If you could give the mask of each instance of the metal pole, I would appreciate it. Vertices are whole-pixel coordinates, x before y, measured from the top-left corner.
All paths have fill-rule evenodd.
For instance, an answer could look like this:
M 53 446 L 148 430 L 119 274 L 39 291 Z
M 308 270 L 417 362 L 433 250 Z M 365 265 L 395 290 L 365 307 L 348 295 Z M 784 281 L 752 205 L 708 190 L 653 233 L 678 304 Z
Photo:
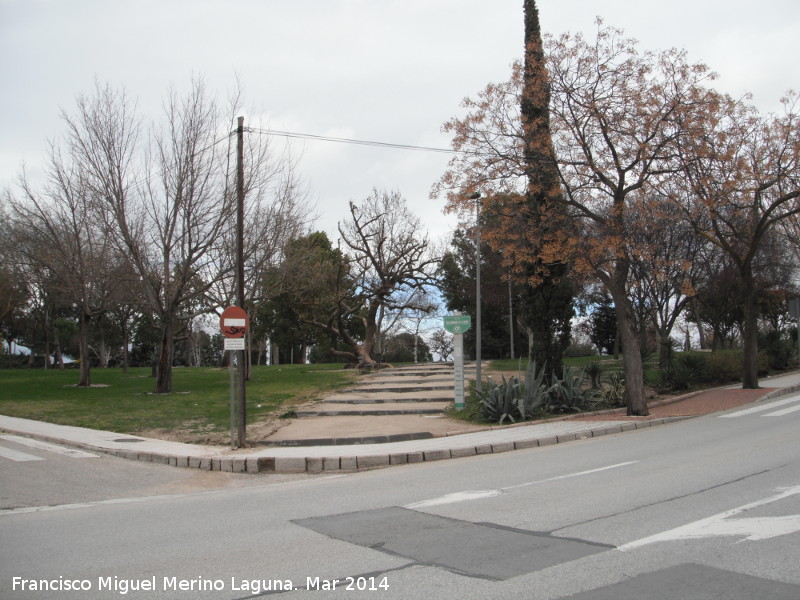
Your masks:
M 230 404 L 230 437 L 231 449 L 236 449 L 235 435 L 236 427 L 235 404 L 234 365 L 234 352 L 229 350 L 229 374 L 230 390 L 229 394 Z
M 239 306 L 245 310 L 244 283 L 244 183 L 243 150 L 244 117 L 239 117 L 237 131 L 237 169 L 236 190 L 237 194 L 236 261 L 236 293 Z M 247 355 L 246 350 L 241 350 L 237 352 L 239 358 L 237 371 L 238 387 L 238 441 L 240 447 L 244 447 L 246 443 L 246 385 L 245 380 L 246 376 L 245 361 Z

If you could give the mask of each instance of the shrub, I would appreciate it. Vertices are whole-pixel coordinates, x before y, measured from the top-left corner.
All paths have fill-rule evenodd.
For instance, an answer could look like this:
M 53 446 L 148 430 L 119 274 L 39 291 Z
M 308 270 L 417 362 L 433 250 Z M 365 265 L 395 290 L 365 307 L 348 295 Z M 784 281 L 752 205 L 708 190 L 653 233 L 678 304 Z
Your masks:
M 599 361 L 592 361 L 586 368 L 586 373 L 590 379 L 592 389 L 596 390 L 600 388 L 600 381 L 602 373 L 602 369 L 601 365 Z
M 706 362 L 706 358 L 703 354 L 691 353 L 677 356 L 673 353 L 669 353 L 662 361 L 661 365 L 660 380 L 660 388 L 676 391 L 688 389 L 693 384 L 703 380 L 705 371 Z
M 792 343 L 784 336 L 782 332 L 775 330 L 770 330 L 759 336 L 759 347 L 763 349 L 766 353 L 768 358 L 768 365 L 770 369 L 783 370 L 788 367 L 792 354 Z
M 525 380 L 521 390 L 521 401 L 519 408 L 523 418 L 533 418 L 537 411 L 547 406 L 549 399 L 549 387 L 545 379 L 545 367 L 538 369 L 535 361 L 531 361 L 528 365 L 525 376 Z
M 580 411 L 589 398 L 587 392 L 584 388 L 584 384 L 587 372 L 583 370 L 579 371 L 569 367 L 564 367 L 561 379 L 554 374 L 549 393 L 549 401 L 548 410 L 552 412 L 559 412 Z
M 591 344 L 579 343 L 571 343 L 564 352 L 564 355 L 568 357 L 578 357 L 591 356 L 595 354 L 595 349 Z
M 599 396 L 602 401 L 612 406 L 623 406 L 625 403 L 625 383 L 624 374 L 620 371 L 609 373 L 608 381 L 602 384 L 599 391 Z
M 504 375 L 500 384 L 490 379 L 486 391 L 478 393 L 482 416 L 487 420 L 501 424 L 507 421 L 515 422 L 520 419 L 534 418 L 538 412 L 559 412 L 580 411 L 589 399 L 589 390 L 585 389 L 586 371 L 565 367 L 560 378 L 553 374 L 548 383 L 543 366 L 540 370 L 534 360 L 528 365 L 525 375 L 524 382 L 513 376 L 507 380 Z
M 497 422 L 501 424 L 507 420 L 513 422 L 523 417 L 518 408 L 521 395 L 519 378 L 512 376 L 509 381 L 502 375 L 502 383 L 497 383 L 489 379 L 486 392 L 480 391 L 478 395 L 482 416 L 487 420 Z

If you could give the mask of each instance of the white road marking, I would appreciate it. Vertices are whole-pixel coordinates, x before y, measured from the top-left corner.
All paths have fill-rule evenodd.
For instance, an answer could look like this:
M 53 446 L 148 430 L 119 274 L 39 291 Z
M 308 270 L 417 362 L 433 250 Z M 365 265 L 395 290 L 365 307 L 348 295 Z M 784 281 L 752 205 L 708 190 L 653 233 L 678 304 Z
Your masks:
M 769 417 L 777 417 L 786 415 L 795 412 L 800 411 L 800 404 L 792 407 L 769 413 L 762 416 Z
M 190 496 L 192 494 L 177 494 L 172 496 L 167 495 L 136 497 L 113 499 L 97 501 L 46 506 L 25 507 L 10 509 L 4 509 L 0 510 L 0 515 L 7 515 L 31 513 L 55 511 L 67 510 L 91 507 L 143 502 L 151 500 L 161 500 L 175 498 L 182 498 Z
M 405 508 L 411 509 L 435 506 L 466 501 L 486 498 L 498 496 L 503 494 L 503 490 L 485 490 L 481 491 L 466 491 L 449 494 L 429 500 L 410 504 L 405 506 Z
M 640 461 L 629 461 L 621 463 L 584 471 L 558 476 L 542 480 L 519 484 L 502 488 L 503 491 L 507 490 L 534 485 L 542 483 L 577 477 L 596 473 L 627 466 L 638 463 Z
M 719 418 L 734 418 L 771 410 L 777 407 L 793 403 L 800 402 L 800 397 L 794 396 L 790 398 L 758 405 L 754 407 L 730 413 L 719 415 Z
M 0 446 L 0 457 L 6 458 L 16 462 L 36 461 L 45 460 L 43 458 L 18 451 L 13 449 Z
M 8 509 L 0 509 L 0 516 L 44 512 L 68 510 L 145 502 L 155 500 L 167 500 L 226 494 L 235 492 L 261 489 L 301 485 L 352 476 L 348 474 L 338 474 L 314 480 L 302 479 L 257 486 L 249 486 L 238 488 L 225 488 L 167 495 L 159 495 L 119 498 L 66 504 L 24 507 Z
M 731 517 L 751 509 L 766 505 L 800 493 L 800 485 L 781 490 L 779 494 L 700 520 L 619 546 L 618 550 L 627 551 L 658 542 L 697 539 L 720 536 L 747 536 L 742 540 L 763 540 L 800 531 L 800 515 L 731 519 Z
M 492 490 L 485 490 L 465 491 L 453 493 L 431 499 L 405 505 L 404 508 L 411 509 L 423 508 L 479 499 L 495 497 L 503 494 L 509 490 L 560 480 L 577 477 L 600 472 L 625 466 L 637 463 L 639 461 L 628 461 L 630 462 L 621 463 L 595 469 L 573 473 L 530 482 L 523 483 Z
M 37 440 L 20 436 L 10 435 L 0 435 L 0 439 L 4 439 L 14 443 L 49 452 L 73 458 L 97 458 L 98 455 L 83 451 Z

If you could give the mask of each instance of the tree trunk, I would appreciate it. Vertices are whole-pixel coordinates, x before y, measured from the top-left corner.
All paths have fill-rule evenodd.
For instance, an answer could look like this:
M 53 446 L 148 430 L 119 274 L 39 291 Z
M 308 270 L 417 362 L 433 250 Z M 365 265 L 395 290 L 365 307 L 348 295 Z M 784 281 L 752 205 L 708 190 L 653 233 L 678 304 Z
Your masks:
M 129 363 L 129 347 L 130 339 L 129 329 L 126 323 L 123 327 L 123 358 L 122 371 L 125 375 L 128 373 Z
M 50 344 L 50 328 L 47 326 L 45 326 L 44 356 L 44 369 L 46 370 L 51 367 Z
M 270 361 L 269 361 L 271 365 L 279 365 L 280 363 L 279 347 L 276 343 L 272 343 L 271 346 L 270 357 Z
M 758 326 L 757 322 L 758 310 L 755 300 L 755 289 L 751 265 L 748 261 L 741 269 L 741 273 L 744 290 L 743 306 L 744 310 L 744 329 L 743 333 L 744 341 L 742 375 L 742 389 L 759 389 L 758 374 Z
M 170 314 L 164 314 L 163 319 L 161 341 L 156 373 L 156 381 L 153 393 L 158 394 L 172 393 L 172 366 L 174 354 L 174 317 Z
M 639 337 L 637 331 L 634 310 L 622 287 L 622 290 L 609 289 L 614 301 L 617 318 L 618 329 L 623 351 L 623 365 L 625 380 L 625 399 L 628 416 L 649 416 L 645 395 L 642 362 L 639 344 Z
M 89 332 L 90 316 L 82 311 L 79 321 L 79 352 L 80 370 L 78 386 L 83 387 L 89 387 L 91 384 L 90 359 L 89 354 Z
M 54 339 L 53 341 L 54 345 L 55 360 L 59 370 L 64 370 L 65 368 L 63 357 L 63 353 L 61 347 L 60 340 L 60 336 L 58 332 L 58 328 L 54 327 L 53 331 Z

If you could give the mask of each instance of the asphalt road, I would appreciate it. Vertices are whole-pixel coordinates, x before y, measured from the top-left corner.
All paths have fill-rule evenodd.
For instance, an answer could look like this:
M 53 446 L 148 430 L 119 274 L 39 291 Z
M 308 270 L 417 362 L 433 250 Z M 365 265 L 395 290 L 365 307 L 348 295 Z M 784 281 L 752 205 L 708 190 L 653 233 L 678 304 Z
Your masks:
M 191 471 L 105 458 L 60 458 L 23 462 L 0 458 L 0 485 L 6 509 L 0 512 L 0 598 L 242 598 L 276 594 L 288 598 L 513 598 L 599 600 L 725 598 L 729 600 L 800 599 L 800 399 L 754 412 L 743 409 L 653 428 L 522 451 L 331 476 L 270 477 L 209 473 L 200 482 Z M 8 440 L 0 440 L 0 446 L 32 454 Z M 30 587 L 62 588 L 47 592 Z

